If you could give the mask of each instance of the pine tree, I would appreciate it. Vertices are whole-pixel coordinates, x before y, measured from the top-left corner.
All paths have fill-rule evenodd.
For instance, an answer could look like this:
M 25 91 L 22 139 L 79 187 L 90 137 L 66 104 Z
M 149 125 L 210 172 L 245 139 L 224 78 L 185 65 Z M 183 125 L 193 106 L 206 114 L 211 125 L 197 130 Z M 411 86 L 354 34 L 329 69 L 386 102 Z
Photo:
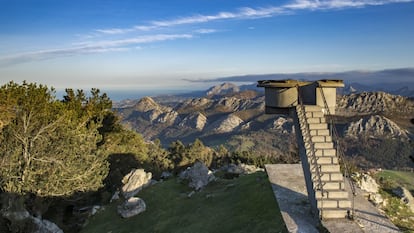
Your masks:
M 30 193 L 40 196 L 61 196 L 70 195 L 75 192 L 96 190 L 102 186 L 102 182 L 108 171 L 104 156 L 97 151 L 97 144 L 101 139 L 98 129 L 102 126 L 100 118 L 107 106 L 106 99 L 96 96 L 100 93 L 93 93 L 93 99 L 85 100 L 78 95 L 74 100 L 57 101 L 54 94 L 54 90 L 42 85 L 25 82 L 21 85 L 11 82 L 0 88 L 0 96 L 8 98 L 1 99 L 0 106 L 9 109 L 12 116 L 10 121 L 1 128 L 0 157 L 1 165 L 0 169 L 1 183 L 1 190 L 11 193 L 24 194 Z

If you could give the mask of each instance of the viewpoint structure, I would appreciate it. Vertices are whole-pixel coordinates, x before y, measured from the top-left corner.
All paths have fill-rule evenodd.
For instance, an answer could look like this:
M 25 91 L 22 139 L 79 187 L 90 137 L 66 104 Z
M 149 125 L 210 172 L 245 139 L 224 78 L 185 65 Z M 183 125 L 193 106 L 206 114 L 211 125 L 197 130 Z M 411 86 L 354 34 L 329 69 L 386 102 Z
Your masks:
M 339 158 L 339 152 L 334 148 L 334 144 L 332 138 L 333 134 L 328 128 L 327 121 L 325 115 L 335 115 L 336 97 L 336 88 L 345 86 L 342 80 L 322 80 L 310 82 L 309 81 L 287 80 L 262 80 L 258 82 L 258 87 L 265 87 L 265 112 L 268 114 L 288 114 L 294 119 L 300 158 L 301 159 L 309 201 L 314 212 L 321 219 L 338 219 L 353 216 L 353 203 L 350 199 L 345 186 L 345 179 L 340 169 Z M 351 186 L 352 192 L 355 193 L 352 184 Z

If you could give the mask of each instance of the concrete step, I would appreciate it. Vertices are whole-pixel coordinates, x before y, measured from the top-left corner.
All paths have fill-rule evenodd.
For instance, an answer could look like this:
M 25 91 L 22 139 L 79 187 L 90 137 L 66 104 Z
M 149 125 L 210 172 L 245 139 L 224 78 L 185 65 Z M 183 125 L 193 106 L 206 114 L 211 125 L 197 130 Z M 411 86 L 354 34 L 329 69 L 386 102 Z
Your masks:
M 323 184 L 322 185 L 324 190 L 343 190 L 345 187 L 345 185 L 343 181 L 338 181 L 334 182 L 328 181 L 330 182 L 323 182 Z
M 325 157 L 319 156 L 317 156 L 316 159 L 318 164 L 322 165 L 323 164 L 338 164 L 338 159 L 337 157 L 329 156 L 331 157 L 327 156 Z
M 324 117 L 324 113 L 322 112 L 306 112 L 305 114 L 306 118 L 319 118 Z
M 309 130 L 320 129 L 328 129 L 328 127 L 326 123 L 309 123 Z
M 347 199 L 349 198 L 348 193 L 346 190 L 324 190 L 324 196 L 322 197 L 321 191 L 316 191 L 315 193 L 315 197 L 318 199 L 324 198 L 325 199 Z
M 316 149 L 315 151 L 315 155 L 318 156 L 337 157 L 336 156 L 336 151 L 335 149 L 331 149 L 328 148 L 324 149 Z
M 325 165 L 321 165 L 321 170 L 322 174 L 324 172 L 340 172 L 340 166 L 338 165 L 327 165 L 323 164 Z
M 330 133 L 328 129 L 312 129 L 314 130 L 310 130 L 310 135 L 313 136 L 330 136 Z
M 317 201 L 317 208 L 322 208 L 326 209 L 333 208 L 345 208 L 345 209 L 349 208 L 349 210 L 352 206 L 351 205 L 351 201 L 350 201 L 347 199 L 320 199 L 318 200 Z
M 333 147 L 333 143 L 331 142 L 314 142 L 314 148 L 317 149 L 332 149 Z
M 316 124 L 321 123 L 326 123 L 326 121 L 324 117 L 317 117 L 313 118 L 308 118 L 307 121 L 309 123 L 318 123 Z
M 346 208 L 334 208 L 330 209 L 326 208 L 325 210 L 325 208 L 321 211 L 321 215 L 322 219 L 343 219 L 347 217 L 348 213 L 348 209 Z
M 332 142 L 332 140 L 331 136 L 311 136 L 311 138 L 312 142 L 316 143 L 317 142 Z
M 338 172 L 329 173 L 325 172 L 326 173 L 321 174 L 321 180 L 324 181 L 344 181 L 344 179 L 342 173 Z
M 322 112 L 322 108 L 320 106 L 312 105 L 305 105 L 304 108 L 306 112 Z

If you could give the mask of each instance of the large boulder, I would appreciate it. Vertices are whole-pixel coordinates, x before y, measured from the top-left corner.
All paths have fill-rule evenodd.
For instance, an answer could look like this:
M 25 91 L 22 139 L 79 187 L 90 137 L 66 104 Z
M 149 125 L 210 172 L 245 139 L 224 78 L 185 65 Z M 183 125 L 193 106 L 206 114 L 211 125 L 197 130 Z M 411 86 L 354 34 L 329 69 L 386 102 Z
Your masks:
M 122 192 L 123 196 L 127 199 L 134 196 L 136 194 L 143 188 L 148 186 L 151 182 L 152 174 L 151 172 L 146 173 L 143 169 L 133 169 L 133 170 L 123 177 L 122 182 L 124 184 L 122 188 Z
M 189 180 L 189 187 L 193 188 L 198 191 L 199 190 L 207 185 L 207 184 L 215 179 L 214 174 L 209 170 L 205 164 L 199 161 L 197 161 L 193 166 L 184 171 L 180 174 L 180 178 Z
M 251 165 L 240 163 L 242 164 L 230 164 L 222 168 L 227 173 L 240 175 L 243 174 L 250 174 L 254 173 L 258 171 L 263 171 L 265 170 L 261 168 L 257 168 L 255 165 Z
M 32 230 L 31 231 L 31 232 L 38 233 L 63 233 L 63 231 L 54 223 L 48 220 L 35 217 L 31 215 L 30 214 L 27 210 L 22 210 L 18 211 L 3 211 L 2 216 L 3 214 L 3 217 L 9 220 L 13 223 L 15 224 L 19 224 L 22 229 L 25 229 L 25 226 Z
M 358 182 L 359 187 L 363 190 L 369 193 L 378 193 L 379 187 L 379 186 L 376 182 L 374 178 L 367 174 L 363 174 L 359 175 L 361 176 Z
M 409 190 L 403 187 L 399 187 L 395 189 L 394 188 L 393 193 L 396 195 L 408 206 L 410 210 L 414 213 L 414 198 Z
M 38 218 L 32 217 L 32 221 L 37 225 L 37 230 L 33 233 L 63 233 L 63 230 L 62 230 L 54 223 L 50 221 L 43 219 L 43 220 Z
M 117 207 L 118 214 L 119 214 L 124 218 L 128 218 L 139 214 L 145 211 L 146 209 L 146 205 L 143 199 L 136 197 L 131 197 L 123 203 Z

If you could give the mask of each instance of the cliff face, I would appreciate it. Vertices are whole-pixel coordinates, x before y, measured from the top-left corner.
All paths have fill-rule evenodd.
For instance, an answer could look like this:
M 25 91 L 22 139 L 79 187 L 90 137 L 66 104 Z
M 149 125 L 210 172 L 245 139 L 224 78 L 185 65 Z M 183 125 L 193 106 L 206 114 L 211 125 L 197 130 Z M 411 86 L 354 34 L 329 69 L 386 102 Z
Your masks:
M 212 96 L 224 95 L 239 92 L 240 90 L 240 89 L 237 85 L 230 83 L 223 83 L 223 84 L 212 87 L 211 88 L 207 90 L 206 95 L 211 97 Z
M 372 114 L 379 113 L 401 113 L 406 114 L 414 112 L 414 102 L 409 99 L 408 98 L 396 95 L 392 95 L 384 92 L 362 92 L 364 93 L 346 95 L 342 97 L 338 100 L 337 107 L 340 113 L 344 113 L 344 112 L 361 114 L 362 113 Z
M 374 116 L 369 116 L 361 118 L 360 120 L 349 123 L 347 128 L 345 131 L 345 135 L 349 137 L 367 136 L 376 137 L 380 137 L 384 136 L 394 138 L 408 139 L 408 132 L 400 127 L 395 123 L 389 119 L 385 117 L 378 115 L 372 115 Z

